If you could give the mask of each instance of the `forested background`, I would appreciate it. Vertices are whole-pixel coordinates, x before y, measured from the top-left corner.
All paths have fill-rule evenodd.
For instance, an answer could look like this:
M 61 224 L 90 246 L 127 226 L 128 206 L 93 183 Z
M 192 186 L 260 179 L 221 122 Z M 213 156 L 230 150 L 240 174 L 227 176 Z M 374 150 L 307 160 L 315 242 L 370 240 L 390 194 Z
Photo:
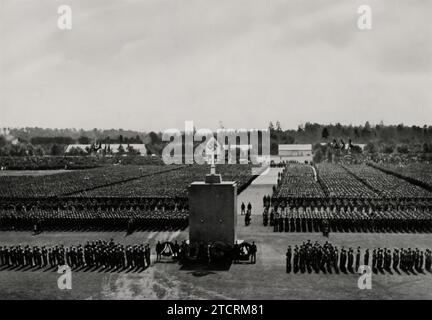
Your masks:
M 268 123 L 271 131 L 271 154 L 276 155 L 278 151 L 278 144 L 309 143 L 313 145 L 314 159 L 317 163 L 327 159 L 329 148 L 339 148 L 343 145 L 353 145 L 349 149 L 351 153 L 386 154 L 432 154 L 432 126 L 428 125 L 418 126 L 407 126 L 402 124 L 394 125 L 386 125 L 382 123 L 375 125 L 371 125 L 367 122 L 359 126 L 336 124 L 325 125 L 316 123 L 307 123 L 299 125 L 297 129 L 284 130 L 278 121 Z M 66 146 L 70 144 L 92 144 L 97 145 L 101 143 L 122 144 L 122 152 L 126 154 L 133 152 L 127 148 L 128 144 L 145 144 L 149 154 L 160 155 L 166 143 L 162 141 L 162 132 L 142 132 L 130 130 L 116 129 L 102 130 L 96 128 L 92 130 L 74 129 L 55 129 L 32 127 L 25 128 L 2 128 L 0 132 L 0 156 L 41 156 L 45 155 L 60 156 L 65 155 Z M 92 154 L 92 150 L 85 150 L 85 152 L 74 150 L 75 155 L 85 156 Z M 366 144 L 364 151 L 354 146 L 356 144 Z

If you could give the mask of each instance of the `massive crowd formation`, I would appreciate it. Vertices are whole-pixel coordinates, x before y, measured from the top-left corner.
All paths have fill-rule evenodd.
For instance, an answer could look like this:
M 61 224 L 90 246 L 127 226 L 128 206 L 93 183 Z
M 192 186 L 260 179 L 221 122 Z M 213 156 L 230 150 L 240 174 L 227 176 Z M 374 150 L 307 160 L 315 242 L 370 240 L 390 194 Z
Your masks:
M 26 211 L 0 210 L 0 230 L 32 230 L 36 233 L 44 231 L 53 230 L 65 231 L 66 230 L 91 230 L 96 231 L 119 230 L 126 230 L 129 232 L 140 230 L 180 230 L 186 228 L 188 224 L 188 210 L 140 210 L 134 209 L 100 210 L 88 209 L 78 210 L 70 209 L 62 210 L 33 209 Z
M 432 198 L 432 193 L 426 189 L 390 174 L 387 174 L 369 165 L 353 165 L 349 166 L 344 166 L 344 168 L 359 179 L 364 184 L 376 192 L 379 197 L 386 198 Z
M 7 170 L 54 170 L 65 169 L 72 170 L 87 169 L 110 165 L 117 164 L 123 164 L 140 166 L 155 165 L 162 165 L 163 161 L 160 157 L 146 156 L 134 156 L 128 155 L 127 157 L 119 156 L 111 156 L 107 157 L 99 156 L 34 156 L 0 156 L 0 169 Z M 124 145 L 125 149 L 128 145 Z
M 406 198 L 423 199 L 423 198 L 432 199 L 432 193 L 428 190 L 418 185 L 421 179 L 425 182 L 430 180 L 428 173 L 430 169 L 420 169 L 424 171 L 417 171 L 417 177 L 423 172 L 423 177 L 417 181 L 410 182 L 391 174 L 388 174 L 370 165 L 361 164 L 345 165 L 326 163 L 315 164 L 317 165 L 295 164 L 288 164 L 279 175 L 278 180 L 273 193 L 273 198 L 279 199 L 306 199 L 311 198 L 346 199 L 402 199 Z
M 7 198 L 18 199 L 25 198 L 43 198 L 65 196 L 77 194 L 86 190 L 92 190 L 106 186 L 113 185 L 147 177 L 174 170 L 181 170 L 180 166 L 131 166 L 113 165 L 104 167 L 86 170 L 68 171 L 51 175 L 29 176 L 24 175 L 20 176 L 3 176 L 0 180 L 0 198 Z
M 309 240 L 300 245 L 288 246 L 286 253 L 286 272 L 302 273 L 321 272 L 344 272 L 357 273 L 360 266 L 369 266 L 373 272 L 382 272 L 403 271 L 408 273 L 412 273 L 416 272 L 420 273 L 425 271 L 432 272 L 432 252 L 430 249 L 408 248 L 378 248 L 362 250 L 359 246 L 355 249 L 335 246 L 326 241 L 323 245 L 317 242 L 313 243 Z
M 78 194 L 85 197 L 103 197 L 107 195 L 114 195 L 117 197 L 159 197 L 162 195 L 169 198 L 187 198 L 187 188 L 193 181 L 202 181 L 209 171 L 210 167 L 205 165 L 202 166 L 196 165 L 182 167 L 181 170 L 173 170 L 169 172 L 165 172 L 161 175 L 146 175 L 144 178 L 127 181 L 123 183 L 109 185 L 105 187 L 97 188 Z M 237 181 L 240 190 L 244 188 L 252 177 L 251 167 L 247 165 L 228 165 L 224 166 L 217 166 L 217 172 L 222 175 L 223 180 L 232 181 Z
M 209 172 L 209 166 L 194 165 L 188 166 L 175 165 L 165 166 L 133 166 L 115 165 L 88 170 L 70 171 L 56 174 L 36 176 L 3 176 L 0 180 L 0 214 L 1 228 L 11 230 L 31 229 L 40 230 L 64 230 L 79 229 L 83 230 L 142 229 L 181 229 L 187 226 L 188 216 L 187 188 L 191 182 L 204 179 L 205 174 Z M 239 192 L 252 180 L 252 170 L 250 165 L 217 166 L 217 172 L 222 174 L 224 180 L 237 181 Z
M 316 179 L 314 170 L 312 166 L 300 164 L 288 164 L 279 175 L 277 186 L 273 195 L 273 197 L 280 198 L 301 198 L 320 197 L 324 198 L 325 194 Z
M 154 197 L 175 198 L 187 198 L 187 188 L 191 182 L 202 180 L 211 168 L 206 165 L 191 165 L 187 166 L 181 165 L 149 165 L 145 166 L 127 165 L 111 165 L 98 168 L 85 170 L 67 171 L 57 174 L 34 176 L 3 176 L 0 180 L 0 197 L 14 199 L 28 198 L 77 197 L 107 197 L 150 198 Z M 252 178 L 252 170 L 250 165 L 217 165 L 217 172 L 221 174 L 224 180 L 237 181 L 239 189 L 244 188 Z
M 411 181 L 380 170 L 370 165 L 344 165 L 325 163 L 314 165 L 289 164 L 279 174 L 277 184 L 274 188 L 272 197 L 266 195 L 263 199 L 263 224 L 272 226 L 274 231 L 299 232 L 432 232 L 432 194 L 427 188 L 423 188 L 418 181 Z
M 343 167 L 327 163 L 321 163 L 316 165 L 316 169 L 318 173 L 318 182 L 326 195 L 330 198 L 357 198 L 361 199 L 376 198 L 377 194 L 351 174 Z
M 410 163 L 406 164 L 401 164 L 397 165 L 393 164 L 381 164 L 377 165 L 372 163 L 372 166 L 406 180 L 411 181 L 414 183 L 418 183 L 428 190 L 432 190 L 432 167 L 430 164 L 422 163 Z
M 126 229 L 180 229 L 187 226 L 188 211 L 187 186 L 193 181 L 202 179 L 209 170 L 209 166 L 124 166 L 120 165 L 42 176 L 7 176 L 0 178 L 0 221 L 3 229 L 65 230 L 78 229 L 101 230 Z M 264 198 L 263 224 L 272 226 L 274 231 L 299 232 L 323 231 L 354 232 L 431 232 L 432 193 L 418 184 L 369 165 L 346 165 L 323 163 L 315 165 L 289 163 L 279 175 L 273 194 Z M 236 180 L 240 190 L 248 184 L 252 178 L 251 167 L 247 165 L 218 165 L 217 170 L 225 180 Z M 416 171 L 410 167 L 410 172 Z
M 55 170 L 68 168 L 69 169 L 86 169 L 98 167 L 100 164 L 100 159 L 93 157 L 74 157 L 52 156 L 47 157 L 39 156 L 18 156 L 14 157 L 10 156 L 0 156 L 0 169 L 3 168 L 3 170 Z
M 113 211 L 118 209 L 125 210 L 132 210 L 136 209 L 149 211 L 150 210 L 179 210 L 188 209 L 188 203 L 187 199 L 177 198 L 127 198 L 106 196 L 108 197 L 98 197 L 94 198 L 84 197 L 74 197 L 38 198 L 4 199 L 0 202 L 0 209 L 5 210 L 24 211 L 33 209 L 50 210 L 58 210 L 65 209 L 78 210 L 83 210 L 87 209 L 92 210 L 104 210 Z
M 314 208 L 314 211 L 309 207 L 305 209 L 301 208 L 288 209 L 276 211 L 271 208 L 265 208 L 263 215 L 263 225 L 273 227 L 274 232 L 323 232 L 327 231 L 336 232 L 396 232 L 427 233 L 432 232 L 432 216 L 429 211 L 419 210 L 389 210 L 383 211 L 365 210 L 359 211 L 355 208 L 352 212 L 349 206 L 346 212 L 343 207 L 339 210 L 321 209 Z

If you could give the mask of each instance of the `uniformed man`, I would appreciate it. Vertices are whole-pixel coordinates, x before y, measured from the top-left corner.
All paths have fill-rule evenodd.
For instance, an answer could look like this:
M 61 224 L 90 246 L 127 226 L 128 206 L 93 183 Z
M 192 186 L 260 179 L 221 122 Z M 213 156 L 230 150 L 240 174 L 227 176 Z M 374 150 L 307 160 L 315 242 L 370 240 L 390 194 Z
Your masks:
M 363 264 L 364 262 L 365 266 L 368 266 L 369 264 L 369 249 L 366 249 L 365 254 L 363 260 Z
M 353 249 L 351 248 L 349 248 L 348 255 L 348 270 L 352 273 L 354 272 L 353 267 L 354 262 L 354 258 Z
M 237 241 L 236 240 L 233 248 L 234 259 L 234 263 L 239 263 L 240 255 L 240 247 Z
M 398 270 L 399 264 L 399 252 L 397 248 L 396 247 L 393 251 L 393 268 L 394 270 Z
M 163 248 L 163 246 L 160 242 L 159 240 L 156 245 L 156 249 L 157 257 L 156 261 L 160 261 L 161 260 L 161 256 Z
M 360 247 L 358 247 L 357 250 L 355 260 L 355 268 L 354 272 L 358 272 L 360 264 L 360 260 L 361 254 Z
M 250 251 L 251 259 L 251 263 L 255 264 L 256 263 L 256 259 L 257 247 L 255 244 L 254 240 L 251 245 Z
M 298 266 L 299 260 L 299 250 L 297 244 L 294 248 L 293 259 L 293 265 L 294 273 L 297 273 L 299 269 L 299 264 Z
M 146 244 L 145 248 L 145 252 L 146 264 L 148 268 L 151 264 L 151 250 L 149 244 Z
M 286 272 L 289 273 L 291 272 L 291 261 L 292 255 L 291 246 L 288 246 L 286 254 Z

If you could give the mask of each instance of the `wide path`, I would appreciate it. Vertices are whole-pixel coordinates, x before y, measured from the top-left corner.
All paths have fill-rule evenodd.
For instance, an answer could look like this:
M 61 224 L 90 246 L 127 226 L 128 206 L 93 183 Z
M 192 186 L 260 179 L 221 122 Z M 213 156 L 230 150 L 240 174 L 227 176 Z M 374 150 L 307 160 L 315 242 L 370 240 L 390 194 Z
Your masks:
M 272 232 L 271 227 L 264 227 L 262 221 L 263 206 L 262 199 L 264 195 L 271 195 L 273 186 L 276 185 L 278 177 L 278 172 L 282 172 L 282 168 L 269 168 L 258 177 L 238 196 L 237 203 L 238 207 L 237 212 L 237 239 L 241 240 L 250 241 L 256 239 L 256 235 L 262 233 L 266 234 Z M 248 202 L 250 202 L 252 206 L 252 211 L 251 224 L 246 227 L 245 224 L 245 216 L 241 214 L 241 210 L 240 206 L 243 201 L 247 207 Z
M 272 188 L 277 182 L 278 177 L 278 173 L 282 171 L 282 168 L 269 168 L 253 181 L 251 185 L 247 188 L 239 195 L 237 200 L 238 204 L 238 209 L 237 211 L 240 216 L 241 211 L 240 206 L 243 201 L 247 207 L 248 202 L 250 202 L 252 206 L 252 215 L 261 215 L 263 210 L 262 199 L 264 195 L 272 195 Z

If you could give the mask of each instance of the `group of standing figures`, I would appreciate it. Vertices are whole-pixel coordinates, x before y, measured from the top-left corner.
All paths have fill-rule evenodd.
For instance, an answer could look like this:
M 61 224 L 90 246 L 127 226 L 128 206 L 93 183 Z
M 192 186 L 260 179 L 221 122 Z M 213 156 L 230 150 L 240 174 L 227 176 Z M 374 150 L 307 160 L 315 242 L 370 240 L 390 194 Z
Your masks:
M 23 246 L 19 245 L 11 246 L 0 246 L 0 265 L 8 267 L 26 267 L 33 268 L 56 267 L 66 265 L 72 268 L 88 267 L 89 268 L 108 268 L 117 270 L 128 269 L 143 269 L 149 267 L 151 263 L 151 250 L 149 244 L 143 244 L 125 245 L 114 242 L 111 238 L 110 242 L 101 240 L 89 242 L 83 245 L 65 247 L 64 245 L 46 246 L 41 247 L 37 246 L 30 247 L 29 245 Z
M 250 202 L 248 203 L 247 207 L 247 211 L 245 211 L 246 207 L 244 203 L 245 202 L 242 202 L 241 207 L 241 215 L 245 215 L 245 226 L 249 226 L 251 222 L 252 206 Z
M 354 253 L 353 247 L 346 249 L 343 247 L 339 248 L 326 241 L 323 246 L 317 242 L 313 243 L 309 240 L 303 243 L 299 246 L 295 244 L 294 249 L 289 245 L 286 252 L 286 272 L 303 273 L 322 272 L 327 273 L 343 271 L 342 272 L 358 273 L 360 266 L 369 266 L 373 272 L 387 272 L 391 273 L 393 270 L 398 273 L 402 271 L 406 273 L 421 273 L 425 271 L 432 272 L 432 252 L 429 248 L 424 250 L 417 248 L 413 249 L 409 248 L 395 248 L 391 249 L 387 248 L 376 248 L 371 251 L 367 249 L 362 252 L 359 246 Z
M 273 232 L 322 232 L 324 236 L 328 236 L 330 229 L 330 219 L 324 218 L 324 215 L 319 217 L 308 212 L 300 214 L 287 214 L 283 215 L 276 212 L 268 208 L 264 208 L 263 215 L 263 225 L 273 227 Z

